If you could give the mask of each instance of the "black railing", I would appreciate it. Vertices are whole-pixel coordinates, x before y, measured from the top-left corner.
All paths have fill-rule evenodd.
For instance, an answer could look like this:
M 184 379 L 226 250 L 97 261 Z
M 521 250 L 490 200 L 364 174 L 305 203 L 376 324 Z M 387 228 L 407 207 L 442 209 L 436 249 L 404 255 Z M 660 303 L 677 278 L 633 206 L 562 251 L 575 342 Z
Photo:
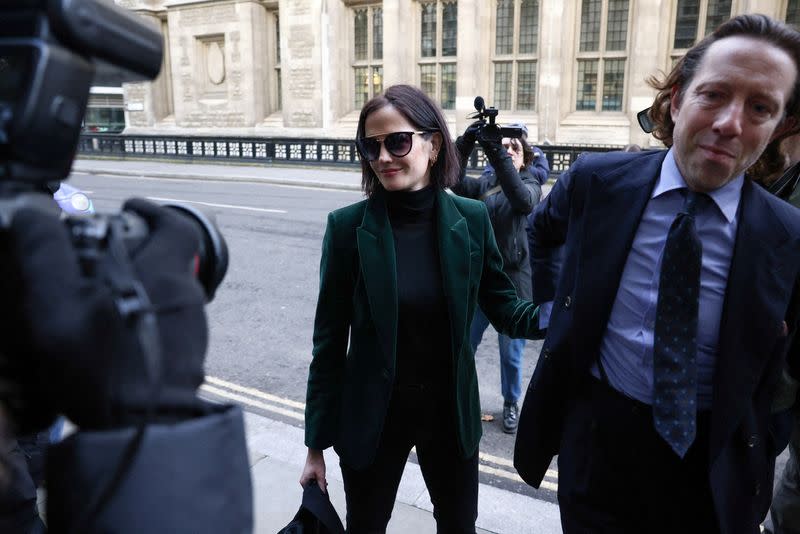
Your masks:
M 355 167 L 359 165 L 358 154 L 353 140 L 301 138 L 250 138 L 124 135 L 91 133 L 85 133 L 80 136 L 78 152 L 81 156 L 141 159 L 156 159 L 203 162 L 212 161 L 219 162 L 248 163 L 321 164 L 335 166 Z M 540 147 L 546 155 L 553 175 L 561 174 L 582 152 L 604 152 L 621 148 L 612 146 L 545 145 Z M 479 171 L 485 166 L 485 157 L 479 146 L 469 159 L 469 171 Z

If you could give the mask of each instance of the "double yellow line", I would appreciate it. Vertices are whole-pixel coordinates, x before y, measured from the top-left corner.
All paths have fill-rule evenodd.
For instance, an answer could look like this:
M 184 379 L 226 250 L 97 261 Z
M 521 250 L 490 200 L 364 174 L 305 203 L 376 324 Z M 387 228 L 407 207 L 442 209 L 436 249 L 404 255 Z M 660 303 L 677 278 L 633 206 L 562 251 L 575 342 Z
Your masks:
M 205 383 L 200 387 L 201 391 L 244 405 L 282 415 L 300 421 L 304 421 L 305 404 L 261 391 L 257 389 L 244 386 L 211 376 L 206 376 Z M 479 470 L 484 473 L 520 483 L 524 483 L 515 470 L 511 460 L 481 452 L 479 456 Z M 556 492 L 558 475 L 557 471 L 548 469 L 540 488 Z

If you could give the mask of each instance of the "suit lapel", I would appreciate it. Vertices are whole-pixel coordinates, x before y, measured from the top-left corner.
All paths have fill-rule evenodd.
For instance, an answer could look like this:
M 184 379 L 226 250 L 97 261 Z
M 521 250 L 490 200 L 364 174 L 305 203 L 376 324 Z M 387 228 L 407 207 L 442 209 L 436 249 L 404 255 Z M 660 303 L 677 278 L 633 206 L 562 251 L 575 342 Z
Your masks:
M 395 358 L 398 312 L 397 281 L 394 242 L 385 201 L 385 192 L 379 188 L 369 199 L 361 225 L 357 230 L 357 241 L 362 275 L 375 327 L 388 364 L 393 367 Z
M 791 252 L 785 249 L 794 243 L 771 207 L 750 181 L 746 179 L 742 191 L 735 247 L 728 278 L 722 314 L 714 379 L 710 451 L 712 463 L 730 435 L 738 425 L 762 376 L 764 366 L 771 352 L 769 342 L 774 340 L 785 310 L 787 286 L 783 280 L 781 258 L 785 261 L 791 257 Z
M 577 273 L 574 294 L 576 300 L 592 305 L 576 307 L 575 313 L 583 315 L 576 324 L 594 325 L 592 330 L 583 332 L 581 342 L 587 349 L 575 351 L 579 356 L 589 359 L 597 358 L 596 351 L 589 348 L 598 346 L 611 310 L 630 249 L 643 213 L 658 177 L 666 152 L 660 152 L 638 158 L 609 172 L 602 174 L 593 174 L 585 191 L 584 205 L 587 206 L 582 229 L 576 235 L 582 235 L 579 265 L 583 266 L 585 272 Z
M 462 343 L 467 326 L 471 322 L 471 317 L 467 317 L 470 283 L 470 254 L 469 233 L 466 219 L 461 214 L 456 207 L 452 199 L 442 189 L 437 192 L 437 228 L 444 289 L 447 300 L 451 329 L 451 345 L 454 357 L 460 353 Z

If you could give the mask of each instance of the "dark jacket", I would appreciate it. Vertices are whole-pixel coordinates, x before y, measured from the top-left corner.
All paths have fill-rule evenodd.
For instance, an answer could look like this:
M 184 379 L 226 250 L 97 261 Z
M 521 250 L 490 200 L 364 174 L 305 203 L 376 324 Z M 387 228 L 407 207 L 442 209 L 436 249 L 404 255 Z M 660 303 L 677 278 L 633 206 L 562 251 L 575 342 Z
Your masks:
M 333 446 L 343 463 L 357 469 L 371 465 L 381 435 L 395 379 L 395 357 L 398 321 L 398 300 L 394 242 L 383 189 L 379 188 L 369 199 L 329 213 L 320 266 L 320 288 L 314 327 L 313 356 L 309 372 L 305 418 L 305 445 L 320 450 Z M 454 387 L 451 408 L 461 454 L 466 458 L 475 453 L 481 436 L 480 407 L 474 355 L 469 340 L 469 326 L 478 304 L 497 330 L 514 338 L 528 337 L 538 332 L 538 316 L 532 303 L 518 298 L 510 280 L 501 269 L 502 262 L 484 204 L 437 191 L 436 222 L 444 292 L 447 300 L 451 340 L 451 362 Z
M 495 167 L 488 169 L 477 179 L 467 177 L 463 169 L 460 182 L 452 188 L 453 192 L 464 197 L 483 200 L 487 207 L 497 243 L 503 259 L 503 270 L 510 277 L 516 288 L 518 296 L 525 299 L 532 299 L 531 267 L 527 231 L 527 217 L 541 200 L 541 187 L 528 167 L 519 172 L 514 169 L 510 157 L 507 157 Z M 480 198 L 497 186 L 501 186 L 500 190 L 488 196 Z
M 534 217 L 534 287 L 540 302 L 554 301 L 546 338 L 521 411 L 514 456 L 515 467 L 526 482 L 538 487 L 560 443 L 564 420 L 578 381 L 587 375 L 597 355 L 634 235 L 659 173 L 666 152 L 612 153 L 581 157 L 563 174 Z M 787 341 L 799 326 L 789 307 L 800 273 L 800 212 L 745 179 L 738 214 L 738 228 L 723 307 L 715 372 L 708 457 L 710 486 L 722 534 L 755 533 L 770 504 L 776 452 L 779 446 L 770 428 L 770 407 L 786 355 Z M 563 265 L 556 284 L 539 278 L 552 276 L 547 264 L 551 252 L 564 245 Z

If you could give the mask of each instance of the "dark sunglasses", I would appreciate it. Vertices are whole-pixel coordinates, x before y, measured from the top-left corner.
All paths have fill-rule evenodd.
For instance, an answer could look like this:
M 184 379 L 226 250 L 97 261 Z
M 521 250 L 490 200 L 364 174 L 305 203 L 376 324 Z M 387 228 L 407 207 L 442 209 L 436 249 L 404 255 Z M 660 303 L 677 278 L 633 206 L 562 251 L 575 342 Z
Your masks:
M 414 134 L 425 134 L 431 132 L 419 131 L 411 132 L 396 132 L 382 136 L 375 136 L 356 139 L 356 144 L 362 158 L 369 162 L 377 160 L 380 155 L 381 143 L 391 155 L 398 158 L 406 156 L 411 150 L 413 144 L 412 139 Z

